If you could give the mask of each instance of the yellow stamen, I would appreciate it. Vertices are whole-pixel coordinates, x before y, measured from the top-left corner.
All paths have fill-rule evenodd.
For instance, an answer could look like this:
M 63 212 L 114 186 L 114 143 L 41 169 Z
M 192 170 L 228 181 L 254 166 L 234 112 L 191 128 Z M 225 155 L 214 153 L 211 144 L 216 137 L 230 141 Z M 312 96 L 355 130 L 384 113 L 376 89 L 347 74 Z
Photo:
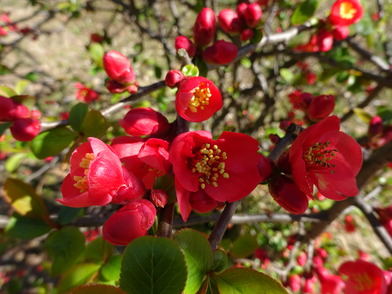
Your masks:
M 192 113 L 193 112 L 197 112 L 200 108 L 200 110 L 204 110 L 206 105 L 209 105 L 210 99 L 212 95 L 208 86 L 209 85 L 205 85 L 205 83 L 201 83 L 199 86 L 194 89 L 193 90 L 193 96 L 190 101 L 188 106 Z
M 352 19 L 357 11 L 354 7 L 352 3 L 347 2 L 343 2 L 340 6 L 340 11 L 339 9 L 340 15 L 341 17 L 345 19 Z

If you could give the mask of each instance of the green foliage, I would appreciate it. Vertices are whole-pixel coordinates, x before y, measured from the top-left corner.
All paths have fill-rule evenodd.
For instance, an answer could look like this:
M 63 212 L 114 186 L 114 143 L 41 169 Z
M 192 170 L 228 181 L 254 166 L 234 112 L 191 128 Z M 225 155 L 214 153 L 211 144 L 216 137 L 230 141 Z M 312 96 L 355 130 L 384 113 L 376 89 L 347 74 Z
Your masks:
M 164 238 L 159 238 L 148 236 L 144 236 L 136 239 L 130 243 L 124 251 L 120 279 L 120 287 L 129 294 L 139 293 L 142 294 L 147 293 L 172 294 L 181 293 L 184 289 L 187 277 L 187 270 L 184 256 L 177 244 L 172 240 Z
M 69 269 L 62 277 L 60 280 L 57 288 L 59 293 L 69 293 L 69 290 L 81 285 L 88 283 L 96 274 L 100 266 L 96 264 L 92 263 L 81 263 L 83 264 L 78 264 Z
M 233 246 L 230 252 L 231 255 L 236 258 L 244 258 L 252 254 L 258 248 L 258 244 L 255 236 L 254 236 L 247 234 L 246 235 L 242 235 L 234 241 Z
M 19 215 L 20 214 L 15 213 L 10 219 L 5 229 L 8 236 L 21 239 L 27 240 L 36 238 L 45 234 L 49 232 L 53 228 L 47 224 L 44 220 L 31 218 Z
M 299 5 L 298 5 L 294 11 L 294 12 L 291 19 L 291 23 L 294 25 L 298 25 L 302 24 L 311 18 L 315 12 L 318 6 L 319 1 L 317 0 L 306 0 Z
M 69 117 L 69 123 L 73 130 L 78 131 L 80 131 L 83 125 L 84 120 L 88 111 L 88 105 L 84 103 L 81 102 L 72 107 Z

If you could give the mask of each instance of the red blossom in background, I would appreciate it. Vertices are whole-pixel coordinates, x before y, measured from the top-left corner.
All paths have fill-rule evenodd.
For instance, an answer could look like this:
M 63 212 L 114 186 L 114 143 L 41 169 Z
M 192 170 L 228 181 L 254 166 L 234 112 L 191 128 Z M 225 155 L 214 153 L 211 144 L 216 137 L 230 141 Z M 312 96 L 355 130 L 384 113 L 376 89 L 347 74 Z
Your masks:
M 328 18 L 329 22 L 334 25 L 342 25 L 347 26 L 353 24 L 357 22 L 363 17 L 364 10 L 359 0 L 338 0 L 331 6 L 331 12 Z
M 220 12 L 218 16 L 218 21 L 221 28 L 226 32 L 230 34 L 236 34 L 240 33 L 245 27 L 245 24 L 243 20 L 238 16 L 237 12 L 236 12 L 231 9 L 225 9 L 221 11 Z
M 77 99 L 84 102 L 88 103 L 99 99 L 99 94 L 95 91 L 90 88 L 87 87 L 81 83 L 77 82 L 75 84 L 75 88 L 77 89 L 76 96 Z
M 350 136 L 340 131 L 340 123 L 339 118 L 335 116 L 331 116 L 309 127 L 299 135 L 292 145 L 289 151 L 289 159 L 293 178 L 297 186 L 307 195 L 311 196 L 313 192 L 313 184 L 317 187 L 321 194 L 328 198 L 335 200 L 342 200 L 349 196 L 355 196 L 358 192 L 355 176 L 358 174 L 362 164 L 362 153 L 361 148 L 357 142 Z
M 222 40 L 218 40 L 211 46 L 205 49 L 203 53 L 203 59 L 208 63 L 218 65 L 223 65 L 231 62 L 237 57 L 238 49 L 233 43 Z
M 208 44 L 212 42 L 215 36 L 216 28 L 216 22 L 215 15 L 214 11 L 210 8 L 205 7 L 200 12 L 197 17 L 193 28 L 195 44 L 199 47 L 204 47 L 208 45 Z
M 31 114 L 30 110 L 23 104 L 11 98 L 0 96 L 0 121 L 14 121 L 18 119 L 24 118 L 28 118 L 32 115 Z
M 175 40 L 175 47 L 177 51 L 180 49 L 185 49 L 190 57 L 193 57 L 196 53 L 196 48 L 192 41 L 188 38 L 184 36 L 178 36 Z
M 40 133 L 41 129 L 41 124 L 39 120 L 38 119 L 30 118 L 23 118 L 15 120 L 10 128 L 10 130 L 13 136 L 16 140 L 23 141 L 30 141 L 32 140 Z
M 86 207 L 96 205 L 102 206 L 109 203 L 124 204 L 132 200 L 144 197 L 145 189 L 140 180 L 123 168 L 119 158 L 110 147 L 98 139 L 89 137 L 88 141 L 79 146 L 72 154 L 70 160 L 70 172 L 65 178 L 61 187 L 61 191 L 63 195 L 63 199 L 56 200 L 66 206 L 75 207 Z
M 212 207 L 217 205 L 217 202 L 222 202 L 226 201 L 233 202 L 245 197 L 263 180 L 259 174 L 258 164 L 262 156 L 258 152 L 258 142 L 253 138 L 241 133 L 224 132 L 217 140 L 213 140 L 211 134 L 206 131 L 195 131 L 182 134 L 176 137 L 171 146 L 170 151 L 169 159 L 173 166 L 177 198 L 182 218 L 186 221 L 192 209 L 191 196 L 204 199 L 204 203 L 210 203 Z
M 110 243 L 116 245 L 125 246 L 133 240 L 141 236 L 144 236 L 154 223 L 156 214 L 155 206 L 149 201 L 144 199 L 138 199 L 140 200 L 135 200 L 125 205 L 110 216 L 103 225 L 102 234 L 103 232 L 103 238 Z
M 120 120 L 120 124 L 127 134 L 134 136 L 156 135 L 157 134 L 164 133 L 169 127 L 169 123 L 165 116 L 158 112 L 150 108 L 134 108 L 129 110 L 123 119 Z
M 218 88 L 214 84 L 213 82 L 203 77 L 190 77 L 183 80 L 179 85 L 178 92 L 177 90 L 175 103 L 176 109 L 179 115 L 186 120 L 194 122 L 200 122 L 208 119 L 216 112 L 222 108 L 223 104 L 221 94 Z
M 261 19 L 262 14 L 262 10 L 259 4 L 257 3 L 245 4 L 247 3 L 240 3 L 237 7 L 236 12 L 237 10 L 238 15 L 244 19 L 246 24 L 249 28 L 255 28 L 259 23 Z

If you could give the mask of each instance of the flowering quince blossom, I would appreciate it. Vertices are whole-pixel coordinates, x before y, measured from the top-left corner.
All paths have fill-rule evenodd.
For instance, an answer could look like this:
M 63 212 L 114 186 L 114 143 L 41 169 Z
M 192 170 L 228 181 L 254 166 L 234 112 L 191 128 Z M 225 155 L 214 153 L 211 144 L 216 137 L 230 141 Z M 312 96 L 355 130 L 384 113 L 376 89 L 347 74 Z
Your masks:
M 0 121 L 14 121 L 18 119 L 25 118 L 29 118 L 31 115 L 30 110 L 23 104 L 11 98 L 3 97 L 5 96 L 0 96 Z
M 86 207 L 96 205 L 102 206 L 109 203 L 124 204 L 132 200 L 142 198 L 146 190 L 140 180 L 123 168 L 120 160 L 111 147 L 96 138 L 90 137 L 88 141 L 80 145 L 72 154 L 70 160 L 70 172 L 65 178 L 61 188 L 63 199 L 56 200 L 66 206 L 75 207 Z
M 322 266 L 317 266 L 315 270 L 318 279 L 321 285 L 321 294 L 341 294 L 343 290 L 345 285 L 341 277 L 337 275 L 334 275 L 328 272 L 328 270 Z
M 111 93 L 121 93 L 127 91 L 130 93 L 136 93 L 138 85 L 135 81 L 135 75 L 128 58 L 121 53 L 113 50 L 105 53 L 103 59 L 103 63 L 104 69 L 110 79 L 107 81 L 106 86 Z
M 238 51 L 238 48 L 233 43 L 222 40 L 218 40 L 211 46 L 205 49 L 203 53 L 203 59 L 208 63 L 218 65 L 222 65 L 227 64 L 233 61 L 237 55 Z
M 77 82 L 75 84 L 75 88 L 77 89 L 76 96 L 77 99 L 84 102 L 88 103 L 99 99 L 99 94 L 95 91 L 90 88 L 87 87 L 81 83 Z
M 170 87 L 171 88 L 177 87 L 179 83 L 183 80 L 185 76 L 184 75 L 181 70 L 171 70 L 166 74 L 165 81 L 166 86 Z
M 175 40 L 175 47 L 177 52 L 180 49 L 185 49 L 189 56 L 190 57 L 191 57 L 195 56 L 196 52 L 196 47 L 190 39 L 184 36 L 177 36 Z
M 213 82 L 203 77 L 190 77 L 184 79 L 179 85 L 175 102 L 176 109 L 179 115 L 186 120 L 193 122 L 200 122 L 209 119 L 213 114 L 221 109 L 223 105 L 221 94 L 218 88 L 214 84 Z
M 331 24 L 336 25 L 343 25 L 347 26 L 353 24 L 357 22 L 363 17 L 364 10 L 359 0 L 337 0 L 332 6 L 330 16 L 329 14 L 328 20 Z
M 137 199 L 139 200 L 134 200 L 128 203 L 111 215 L 104 224 L 102 230 L 103 238 L 110 243 L 116 245 L 126 245 L 138 237 L 145 235 L 154 223 L 156 215 L 156 210 L 154 205 L 149 201 L 145 199 Z
M 348 279 L 344 279 L 345 287 L 344 294 L 388 294 L 388 285 L 390 282 L 390 278 L 391 272 L 384 271 L 378 267 L 374 264 L 364 260 L 360 259 L 354 261 L 348 261 L 344 263 L 339 267 L 338 272 L 342 275 L 346 276 Z
M 11 133 L 13 137 L 17 140 L 25 142 L 33 140 L 40 132 L 41 130 L 41 124 L 39 120 L 34 118 L 22 118 L 15 121 L 14 121 L 10 128 Z
M 129 135 L 133 136 L 154 135 L 165 132 L 169 127 L 169 123 L 165 116 L 158 112 L 150 108 L 134 108 L 129 110 L 123 119 L 120 120 L 120 125 Z
M 211 8 L 205 7 L 201 11 L 198 15 L 195 22 L 193 29 L 194 35 L 194 41 L 198 47 L 204 47 L 211 43 L 215 36 L 216 28 L 216 24 L 215 13 Z
M 335 116 L 331 116 L 309 127 L 300 134 L 293 143 L 289 151 L 289 158 L 293 179 L 300 190 L 302 190 L 306 195 L 311 196 L 313 192 L 313 184 L 317 187 L 320 193 L 326 197 L 335 200 L 342 200 L 349 196 L 355 196 L 358 192 L 355 178 L 361 168 L 362 162 L 362 154 L 361 147 L 353 138 L 339 130 L 340 126 L 339 118 Z
M 126 169 L 136 176 L 137 178 L 141 179 L 145 186 L 149 189 L 153 187 L 155 180 L 159 177 L 168 173 L 170 169 L 168 146 L 170 146 L 168 142 L 164 140 L 156 138 L 151 138 L 147 140 L 137 137 L 121 136 L 114 139 L 111 145 L 113 149 L 120 159 Z
M 259 171 L 259 163 L 262 157 L 258 152 L 258 142 L 250 136 L 241 133 L 223 132 L 217 140 L 213 140 L 211 133 L 204 131 L 192 131 L 180 135 L 175 138 L 169 150 L 169 159 L 173 166 L 173 171 L 175 178 L 175 187 L 179 206 L 182 218 L 186 221 L 192 209 L 197 202 L 201 201 L 206 211 L 213 210 L 220 202 L 228 201 L 233 202 L 243 198 L 253 191 L 254 188 L 267 177 Z M 205 207 L 210 207 L 209 210 Z

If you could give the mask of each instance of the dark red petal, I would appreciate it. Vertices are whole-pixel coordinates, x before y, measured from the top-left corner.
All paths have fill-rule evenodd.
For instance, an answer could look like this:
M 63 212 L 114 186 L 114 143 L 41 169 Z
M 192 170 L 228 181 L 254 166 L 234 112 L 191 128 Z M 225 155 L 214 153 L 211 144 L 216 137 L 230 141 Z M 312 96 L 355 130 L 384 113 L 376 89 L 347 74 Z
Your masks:
M 181 185 L 180 181 L 176 179 L 175 182 L 176 195 L 180 212 L 183 220 L 186 222 L 192 209 L 191 205 L 190 204 L 190 196 L 191 192 L 187 190 Z

